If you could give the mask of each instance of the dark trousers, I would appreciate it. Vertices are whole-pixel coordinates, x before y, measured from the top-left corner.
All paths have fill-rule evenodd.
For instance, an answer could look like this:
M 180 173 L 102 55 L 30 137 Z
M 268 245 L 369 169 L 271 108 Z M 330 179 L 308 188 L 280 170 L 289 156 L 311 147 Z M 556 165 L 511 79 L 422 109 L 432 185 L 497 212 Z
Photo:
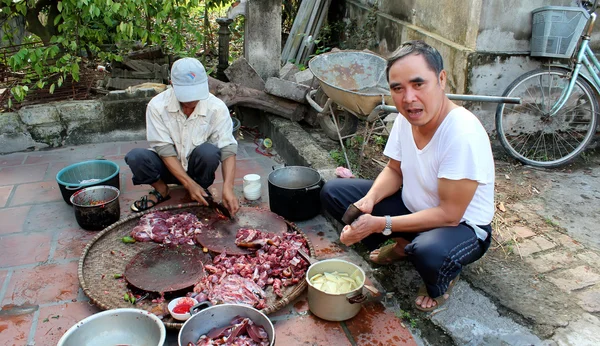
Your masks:
M 156 182 L 160 179 L 169 184 L 177 184 L 181 185 L 181 183 L 168 169 L 158 154 L 151 150 L 140 148 L 135 148 L 128 153 L 125 157 L 125 161 L 129 166 L 133 174 L 132 180 L 134 185 L 147 184 L 152 184 Z M 215 181 L 215 173 L 220 163 L 220 149 L 213 145 L 208 143 L 204 143 L 193 150 L 188 161 L 188 165 L 187 174 L 202 187 L 206 190 Z
M 478 239 L 472 228 L 463 222 L 457 226 L 451 227 L 442 227 L 419 233 L 402 233 L 396 232 L 387 238 L 380 233 L 371 235 L 361 242 L 371 250 L 376 248 L 389 238 L 403 238 L 411 242 L 403 249 L 424 281 L 430 296 L 437 297 L 445 293 L 449 284 L 460 272 L 463 266 L 476 261 L 483 256 L 489 247 L 491 240 L 491 225 L 477 225 L 489 234 L 485 241 Z M 358 179 L 334 179 L 326 183 L 321 192 L 321 201 L 324 209 L 336 219 L 341 222 L 341 218 L 349 204 L 357 201 L 366 195 L 374 181 Z M 390 215 L 394 216 L 411 214 L 402 201 L 401 190 L 376 204 L 371 215 L 376 216 Z

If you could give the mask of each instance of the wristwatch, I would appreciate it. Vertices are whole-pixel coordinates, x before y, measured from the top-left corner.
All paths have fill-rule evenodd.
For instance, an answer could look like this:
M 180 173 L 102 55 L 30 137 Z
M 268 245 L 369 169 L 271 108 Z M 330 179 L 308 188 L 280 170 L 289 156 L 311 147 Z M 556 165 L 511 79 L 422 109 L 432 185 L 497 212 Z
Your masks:
M 386 222 L 385 227 L 382 232 L 383 235 L 388 236 L 392 234 L 392 220 L 390 215 L 385 215 Z

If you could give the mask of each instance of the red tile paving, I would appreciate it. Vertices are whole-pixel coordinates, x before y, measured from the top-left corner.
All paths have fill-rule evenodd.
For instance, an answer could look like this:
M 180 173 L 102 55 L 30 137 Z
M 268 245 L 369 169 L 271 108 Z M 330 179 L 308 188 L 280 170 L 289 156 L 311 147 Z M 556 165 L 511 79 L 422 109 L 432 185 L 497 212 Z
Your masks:
M 22 346 L 27 344 L 29 334 L 34 317 L 34 313 L 37 307 L 23 307 L 3 306 L 0 312 L 0 345 L 7 346 Z
M 151 188 L 147 186 L 132 186 L 131 173 L 122 157 L 134 147 L 148 147 L 144 141 L 117 144 L 107 143 L 39 152 L 22 153 L 0 156 L 0 270 L 0 345 L 54 345 L 67 330 L 78 321 L 99 311 L 80 295 L 77 273 L 78 260 L 85 245 L 99 233 L 80 229 L 75 219 L 72 207 L 65 203 L 55 180 L 56 173 L 68 165 L 102 156 L 121 166 L 121 194 L 119 199 L 122 219 L 135 214 L 129 210 L 130 204 Z M 315 317 L 309 310 L 305 291 L 291 303 L 269 316 L 273 320 L 277 334 L 277 345 L 390 345 L 415 344 L 410 335 L 393 313 L 380 306 L 365 306 L 354 319 L 344 322 L 328 322 Z M 240 142 L 234 190 L 239 197 L 241 205 L 268 208 L 268 176 L 276 162 L 255 152 L 253 143 Z M 340 257 L 348 260 L 345 247 L 338 245 L 336 231 L 311 221 L 301 227 L 311 240 L 319 258 Z M 256 201 L 246 201 L 242 196 L 242 177 L 250 172 L 262 175 L 262 197 Z M 171 191 L 172 198 L 161 206 L 192 202 L 183 187 L 174 187 Z M 222 188 L 222 177 L 219 168 L 213 188 L 219 198 Z M 167 346 L 176 346 L 177 331 L 168 330 Z M 35 168 L 28 172 L 26 168 Z
M 24 161 L 27 155 L 27 153 L 15 153 L 11 154 L 0 156 L 0 168 L 5 167 L 18 165 L 23 164 Z
M 0 220 L 3 220 L 0 223 L 0 235 L 8 234 L 13 233 L 17 233 L 22 231 L 25 223 L 26 218 L 30 209 L 29 205 L 24 207 L 8 208 L 0 209 Z
M 25 268 L 15 270 L 9 283 L 5 298 L 2 302 L 3 305 L 14 304 L 12 305 L 33 304 L 38 305 L 76 299 L 78 291 L 79 285 L 77 274 L 78 263 L 74 261 L 63 264 L 52 264 L 42 265 L 32 268 Z
M 0 207 L 2 207 L 6 206 L 8 199 L 13 189 L 13 185 L 10 185 L 6 186 L 0 186 Z
M 77 228 L 71 228 L 58 233 L 56 237 L 56 248 L 52 258 L 54 260 L 75 259 L 79 259 L 85 246 L 99 233 L 95 231 L 88 231 Z
M 51 162 L 49 167 L 46 172 L 45 176 L 43 180 L 46 181 L 52 181 L 56 182 L 56 177 L 59 171 L 64 168 L 68 166 L 70 164 L 67 162 Z M 58 183 L 56 183 L 57 185 L 58 187 Z
M 58 231 L 69 228 L 78 227 L 72 206 L 68 205 L 61 197 L 59 201 L 30 206 L 31 208 L 24 227 L 24 231 L 39 232 L 47 232 Z
M 0 182 L 9 182 L 12 184 L 18 184 L 41 181 L 44 177 L 49 165 L 46 163 L 42 164 L 32 165 L 27 165 L 7 167 L 0 169 Z
M 0 264 L 0 268 L 30 264 L 47 261 L 50 251 L 52 236 L 44 234 L 16 234 L 12 235 L 0 236 Z
M 2 288 L 4 284 L 4 280 L 5 280 L 8 274 L 8 271 L 4 270 L 0 270 L 0 289 Z
M 44 182 L 38 182 L 18 185 L 10 202 L 10 206 L 16 206 L 26 204 L 38 204 L 60 200 L 63 199 L 56 181 L 46 181 Z
M 393 312 L 386 310 L 382 304 L 378 303 L 365 303 L 357 316 L 350 320 L 344 322 L 357 345 L 378 345 L 382 346 L 395 345 L 416 345 L 409 332 L 402 325 L 400 320 L 395 316 Z
M 102 310 L 86 302 L 76 302 L 50 306 L 40 308 L 40 312 L 38 320 L 37 328 L 35 332 L 35 345 L 56 345 L 64 333 L 81 320 Z
M 312 315 L 304 315 L 285 320 L 277 320 L 274 324 L 276 335 L 276 346 L 305 345 L 324 345 L 339 346 L 352 345 L 339 322 L 330 322 L 322 320 Z

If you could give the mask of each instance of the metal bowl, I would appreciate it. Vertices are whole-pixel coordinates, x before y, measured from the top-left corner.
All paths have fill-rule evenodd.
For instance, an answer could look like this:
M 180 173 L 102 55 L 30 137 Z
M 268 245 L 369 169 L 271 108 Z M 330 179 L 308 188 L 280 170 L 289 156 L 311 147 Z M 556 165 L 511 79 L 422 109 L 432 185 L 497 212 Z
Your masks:
M 234 317 L 239 316 L 250 318 L 254 323 L 263 327 L 267 333 L 271 346 L 275 345 L 275 332 L 273 324 L 266 315 L 251 306 L 239 304 L 222 304 L 209 307 L 195 314 L 195 309 L 206 304 L 206 302 L 198 305 L 192 308 L 192 317 L 186 321 L 179 333 L 178 342 L 180 346 L 186 346 L 190 342 L 195 344 L 202 335 L 207 334 L 211 329 L 227 326 Z
M 128 308 L 120 308 L 101 312 L 88 317 L 74 325 L 62 336 L 57 345 L 60 346 L 94 346 L 117 345 L 130 345 L 161 346 L 165 343 L 166 333 L 165 326 L 157 316 L 144 310 Z

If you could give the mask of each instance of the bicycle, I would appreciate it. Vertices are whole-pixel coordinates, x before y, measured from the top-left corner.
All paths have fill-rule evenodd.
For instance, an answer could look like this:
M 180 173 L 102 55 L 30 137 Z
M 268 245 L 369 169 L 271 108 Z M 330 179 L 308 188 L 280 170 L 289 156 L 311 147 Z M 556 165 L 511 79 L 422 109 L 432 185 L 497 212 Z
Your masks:
M 561 54 L 541 53 L 536 56 L 571 58 L 568 65 L 560 65 L 550 64 L 546 67 L 527 72 L 516 79 L 504 91 L 503 96 L 521 98 L 521 104 L 499 104 L 496 111 L 496 129 L 500 142 L 509 154 L 521 162 L 535 167 L 554 168 L 570 163 L 584 151 L 594 137 L 598 120 L 599 105 L 596 95 L 600 90 L 600 65 L 589 45 L 590 38 L 596 19 L 597 0 L 579 2 L 579 7 L 568 8 L 584 17 L 578 20 L 588 20 L 581 23 L 579 32 L 573 34 L 573 39 L 578 39 Z M 592 79 L 580 73 L 583 64 Z M 534 26 L 536 22 L 534 9 Z M 585 33 L 581 34 L 587 25 Z

